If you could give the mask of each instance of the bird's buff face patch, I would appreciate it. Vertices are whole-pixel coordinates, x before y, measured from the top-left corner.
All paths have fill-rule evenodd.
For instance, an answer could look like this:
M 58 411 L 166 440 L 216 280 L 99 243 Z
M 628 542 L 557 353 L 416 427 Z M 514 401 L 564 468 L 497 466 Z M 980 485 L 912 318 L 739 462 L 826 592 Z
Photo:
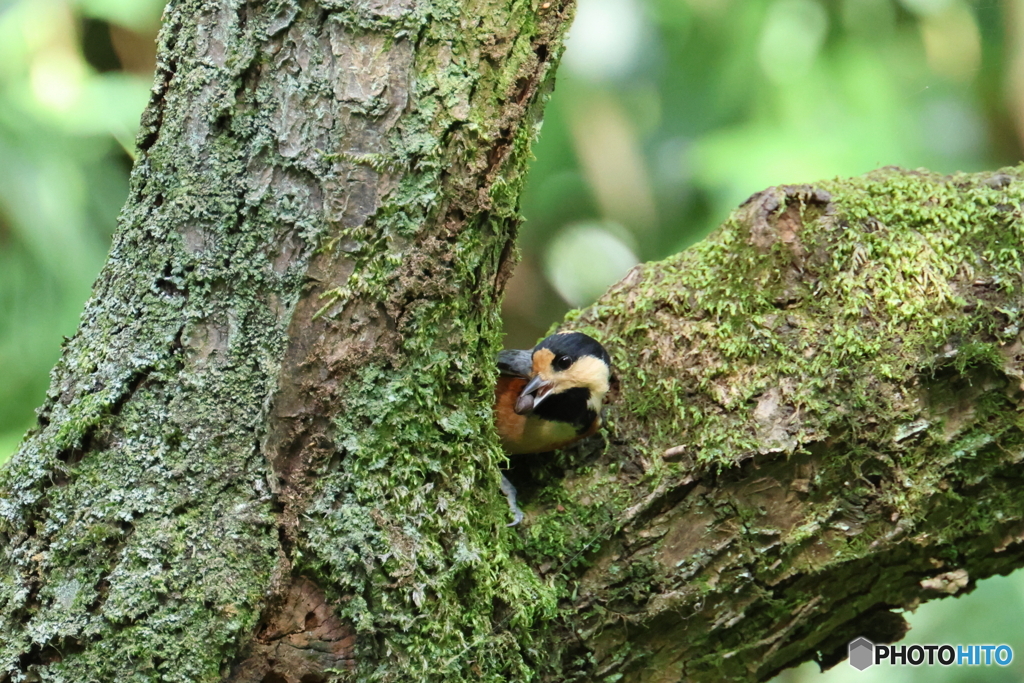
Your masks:
M 541 348 L 534 351 L 532 356 L 533 372 L 535 376 L 545 376 L 548 380 L 553 371 L 552 366 L 555 356 L 551 350 L 546 348 Z
M 556 356 L 550 349 L 542 348 L 533 353 L 533 370 L 535 376 L 552 385 L 552 391 L 556 393 L 577 387 L 587 388 L 593 393 L 604 395 L 609 389 L 609 370 L 607 365 L 599 359 L 593 356 L 587 355 L 579 357 L 566 370 L 558 371 L 554 369 L 553 364 Z

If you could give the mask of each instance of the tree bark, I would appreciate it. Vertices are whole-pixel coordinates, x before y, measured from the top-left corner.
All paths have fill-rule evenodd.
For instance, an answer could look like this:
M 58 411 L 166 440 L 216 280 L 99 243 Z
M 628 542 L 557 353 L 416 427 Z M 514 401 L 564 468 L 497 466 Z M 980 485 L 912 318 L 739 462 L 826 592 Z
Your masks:
M 1021 566 L 1024 519 L 1017 466 L 1021 458 L 1021 179 L 1018 171 L 951 178 L 889 170 L 862 179 L 769 190 L 751 199 L 713 238 L 676 258 L 638 268 L 591 309 L 571 315 L 568 325 L 597 335 L 612 352 L 621 383 L 604 433 L 569 452 L 514 462 L 529 519 L 511 530 L 496 474 L 502 459 L 490 422 L 498 300 L 512 264 L 524 166 L 570 10 L 562 3 L 206 3 L 178 0 L 166 12 L 155 95 L 145 115 L 131 193 L 113 248 L 75 337 L 67 343 L 37 426 L 0 477 L 0 680 L 91 681 L 589 681 L 762 680 L 809 657 L 833 664 L 857 634 L 882 642 L 903 634 L 897 609 L 971 588 L 975 580 Z
M 153 97 L 144 115 L 131 191 L 109 258 L 74 338 L 67 342 L 35 429 L 0 476 L 0 681 L 322 681 L 339 671 L 362 680 L 453 680 L 525 676 L 530 640 L 493 627 L 510 614 L 519 630 L 553 608 L 528 596 L 546 589 L 510 552 L 502 499 L 494 494 L 501 455 L 489 426 L 500 295 L 513 263 L 518 198 L 527 158 L 572 8 L 566 0 L 533 4 L 514 0 L 238 1 L 173 0 L 165 12 Z
M 664 262 L 639 266 L 590 309 L 570 315 L 569 326 L 591 332 L 612 349 L 621 384 L 606 448 L 589 445 L 544 471 L 529 528 L 532 538 L 559 538 L 535 553 L 534 567 L 557 556 L 586 559 L 560 566 L 573 595 L 563 603 L 563 660 L 588 661 L 580 680 L 655 681 L 761 681 L 810 658 L 828 667 L 846 657 L 847 643 L 861 635 L 879 644 L 901 638 L 907 627 L 900 613 L 927 600 L 971 591 L 977 581 L 1024 565 L 1024 529 L 1022 408 L 1024 404 L 1022 213 L 1024 186 L 1019 168 L 996 173 L 947 177 L 888 168 L 857 179 L 769 189 L 749 199 L 716 234 L 701 244 Z M 544 680 L 566 680 L 557 672 Z

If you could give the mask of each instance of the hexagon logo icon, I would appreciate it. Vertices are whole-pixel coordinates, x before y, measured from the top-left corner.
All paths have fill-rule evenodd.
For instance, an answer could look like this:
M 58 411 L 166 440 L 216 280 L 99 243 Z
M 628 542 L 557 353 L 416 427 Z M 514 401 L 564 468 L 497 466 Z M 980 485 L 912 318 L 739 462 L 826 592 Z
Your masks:
M 874 664 L 874 644 L 865 638 L 860 637 L 848 643 L 849 664 L 861 672 Z

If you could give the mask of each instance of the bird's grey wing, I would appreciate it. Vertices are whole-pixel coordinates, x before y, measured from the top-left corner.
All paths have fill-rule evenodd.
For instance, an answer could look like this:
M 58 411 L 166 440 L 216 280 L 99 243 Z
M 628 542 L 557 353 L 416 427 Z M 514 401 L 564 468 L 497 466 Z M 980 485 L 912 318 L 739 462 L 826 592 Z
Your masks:
M 503 350 L 498 355 L 497 362 L 500 373 L 505 375 L 529 378 L 532 373 L 532 352 L 528 350 Z

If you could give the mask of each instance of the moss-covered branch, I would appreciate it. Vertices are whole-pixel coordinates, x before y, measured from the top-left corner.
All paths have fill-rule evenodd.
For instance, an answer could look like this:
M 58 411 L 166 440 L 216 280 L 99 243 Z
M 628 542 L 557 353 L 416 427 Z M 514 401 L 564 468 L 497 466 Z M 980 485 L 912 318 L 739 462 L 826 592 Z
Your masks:
M 899 611 L 933 598 L 970 591 L 977 580 L 1024 565 L 1024 475 L 1022 305 L 1024 301 L 1024 184 L 1020 170 L 948 177 L 889 169 L 858 179 L 768 190 L 751 198 L 717 233 L 700 245 L 664 262 L 640 266 L 590 309 L 571 316 L 568 326 L 592 332 L 612 350 L 622 380 L 606 448 L 595 443 L 545 466 L 534 465 L 536 492 L 521 548 L 535 567 L 557 567 L 570 595 L 562 604 L 566 644 L 546 680 L 566 680 L 566 666 L 579 661 L 579 680 L 672 681 L 765 680 L 781 669 L 814 658 L 828 666 L 845 656 L 847 642 L 860 635 L 886 643 L 906 630 Z

